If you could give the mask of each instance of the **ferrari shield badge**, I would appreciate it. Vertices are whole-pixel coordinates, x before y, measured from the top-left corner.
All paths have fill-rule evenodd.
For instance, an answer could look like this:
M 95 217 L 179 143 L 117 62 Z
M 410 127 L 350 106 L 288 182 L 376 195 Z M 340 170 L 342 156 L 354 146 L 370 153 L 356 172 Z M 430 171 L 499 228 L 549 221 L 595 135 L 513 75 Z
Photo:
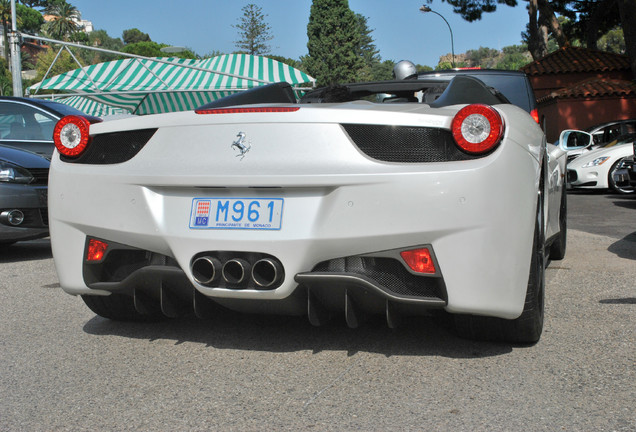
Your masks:
M 237 140 L 232 143 L 231 147 L 239 151 L 239 153 L 235 156 L 241 158 L 241 161 L 245 157 L 246 153 L 250 150 L 251 146 L 246 140 L 246 136 L 244 132 L 239 132 L 237 135 Z

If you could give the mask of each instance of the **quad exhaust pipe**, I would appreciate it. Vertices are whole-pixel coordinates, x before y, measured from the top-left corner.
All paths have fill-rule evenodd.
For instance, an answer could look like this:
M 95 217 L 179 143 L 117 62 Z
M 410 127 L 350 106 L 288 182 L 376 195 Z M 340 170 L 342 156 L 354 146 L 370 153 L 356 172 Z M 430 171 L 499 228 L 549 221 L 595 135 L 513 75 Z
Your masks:
M 256 262 L 252 268 L 251 275 L 253 281 L 259 286 L 264 288 L 268 288 L 280 282 L 282 275 L 282 266 L 276 261 L 269 258 L 265 258 Z
M 283 279 L 284 273 L 281 263 L 276 259 L 272 257 L 268 257 L 257 259 L 253 262 L 241 257 L 230 258 L 224 262 L 215 257 L 206 255 L 195 258 L 191 264 L 191 270 L 194 280 L 199 284 L 210 287 L 241 288 L 272 289 L 277 287 Z
M 221 274 L 221 270 L 222 266 L 220 261 L 212 257 L 204 256 L 195 259 L 191 265 L 191 269 L 194 280 L 198 283 L 205 286 L 212 285 L 217 282 Z
M 245 260 L 238 258 L 228 260 L 223 266 L 222 273 L 224 281 L 228 283 L 233 285 L 240 284 L 244 281 L 246 276 L 249 272 L 249 263 Z

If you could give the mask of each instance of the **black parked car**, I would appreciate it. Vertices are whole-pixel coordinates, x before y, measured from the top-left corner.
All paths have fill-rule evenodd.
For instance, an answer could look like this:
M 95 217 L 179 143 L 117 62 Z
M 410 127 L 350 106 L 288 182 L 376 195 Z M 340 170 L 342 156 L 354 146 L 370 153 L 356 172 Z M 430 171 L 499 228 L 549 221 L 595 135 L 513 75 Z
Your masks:
M 47 189 L 49 167 L 50 161 L 41 155 L 20 149 L 0 145 L 0 246 L 9 244 L 22 240 L 29 240 L 48 236 Z

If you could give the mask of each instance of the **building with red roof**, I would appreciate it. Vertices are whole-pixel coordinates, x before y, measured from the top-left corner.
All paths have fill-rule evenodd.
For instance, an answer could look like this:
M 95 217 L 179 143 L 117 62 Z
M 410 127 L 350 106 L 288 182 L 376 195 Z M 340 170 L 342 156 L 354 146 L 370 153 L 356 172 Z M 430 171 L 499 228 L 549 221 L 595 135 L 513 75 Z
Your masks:
M 549 142 L 553 142 L 557 140 L 561 131 L 567 129 L 584 129 L 597 124 L 618 120 L 636 118 L 636 85 L 631 79 L 631 72 L 629 58 L 623 55 L 575 47 L 565 47 L 525 66 L 521 70 L 527 74 L 531 82 L 537 98 L 539 117 Z

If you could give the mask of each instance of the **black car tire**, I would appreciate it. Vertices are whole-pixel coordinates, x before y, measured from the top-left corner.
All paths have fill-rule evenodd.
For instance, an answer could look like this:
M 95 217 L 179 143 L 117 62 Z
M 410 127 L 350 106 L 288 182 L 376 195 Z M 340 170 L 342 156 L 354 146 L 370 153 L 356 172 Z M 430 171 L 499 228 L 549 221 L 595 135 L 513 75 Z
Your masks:
M 618 186 L 614 180 L 614 173 L 617 169 L 617 168 L 623 160 L 622 158 L 613 164 L 609 171 L 608 178 L 608 184 L 611 190 L 617 193 L 622 194 L 631 194 L 635 192 L 635 188 L 631 186 Z
M 107 296 L 87 295 L 81 295 L 82 299 L 87 306 L 95 313 L 100 316 L 109 319 L 117 321 L 129 321 L 140 322 L 157 321 L 162 319 L 164 315 L 156 314 L 142 314 L 137 311 L 134 304 L 134 299 L 132 296 L 120 294 L 112 294 Z
M 559 212 L 559 234 L 550 247 L 549 256 L 549 260 L 561 260 L 565 257 L 567 240 L 567 194 L 564 184 L 562 191 L 561 202 Z
M 501 318 L 470 315 L 455 315 L 455 327 L 459 336 L 467 339 L 493 341 L 513 343 L 530 344 L 536 343 L 540 338 L 543 329 L 544 317 L 545 271 L 545 243 L 543 223 L 543 201 L 540 193 L 536 218 L 529 276 L 523 312 L 518 318 L 510 320 Z

